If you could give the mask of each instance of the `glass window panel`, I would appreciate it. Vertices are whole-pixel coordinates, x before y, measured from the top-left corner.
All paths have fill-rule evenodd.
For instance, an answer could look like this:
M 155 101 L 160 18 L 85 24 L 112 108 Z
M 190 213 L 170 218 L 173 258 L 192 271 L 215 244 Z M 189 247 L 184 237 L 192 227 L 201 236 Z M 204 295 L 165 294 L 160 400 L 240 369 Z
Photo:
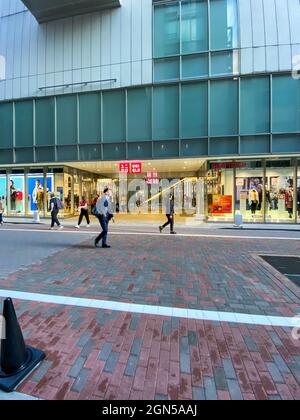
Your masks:
M 154 158 L 161 158 L 178 157 L 179 153 L 179 146 L 178 141 L 170 141 L 166 142 L 155 142 L 154 144 L 154 148 L 153 152 L 154 154 Z
M 208 121 L 207 96 L 207 83 L 188 84 L 182 85 L 181 92 L 181 138 L 189 138 L 207 136 Z
M 211 81 L 210 104 L 210 128 L 212 136 L 226 135 L 237 134 L 238 130 L 238 81 L 234 80 L 223 80 L 219 81 Z
M 6 164 L 13 163 L 13 149 L 0 149 L 0 163 L 2 164 Z
M 264 192 L 263 170 L 261 167 L 261 162 L 257 161 L 248 161 L 246 167 L 241 169 L 237 168 L 236 170 L 235 189 L 235 208 L 237 214 L 241 214 L 245 222 L 263 222 L 264 212 Z
M 208 76 L 208 55 L 206 54 L 202 54 L 200 55 L 196 55 L 182 56 L 182 78 L 185 79 L 190 78 L 203 77 Z
M 15 151 L 15 159 L 16 163 L 32 163 L 34 159 L 33 158 L 33 148 L 17 148 Z
M 1 104 L 0 105 L 0 148 L 12 148 L 13 146 L 13 104 L 11 103 L 3 103 Z
M 73 161 L 78 160 L 78 153 L 77 146 L 63 146 L 57 148 L 57 160 L 60 161 Z
M 24 147 L 33 145 L 33 101 L 22 101 L 15 103 L 15 135 L 16 147 Z
M 103 116 L 104 142 L 125 142 L 126 138 L 125 115 L 126 114 L 125 107 L 125 91 L 117 91 L 113 92 L 103 92 Z
M 273 135 L 272 142 L 272 152 L 275 153 L 295 153 L 295 152 L 299 153 L 300 151 L 300 134 L 288 134 L 284 135 Z
M 289 75 L 285 75 L 281 76 L 273 76 L 273 132 L 278 132 L 282 133 L 287 132 L 293 132 L 300 131 L 300 79 L 296 80 Z
M 132 89 L 128 90 L 127 98 L 128 102 L 128 141 L 143 140 L 151 140 L 152 138 L 151 120 L 152 110 L 152 92 L 151 88 L 143 88 L 139 89 Z
M 99 93 L 90 93 L 86 94 L 79 95 L 79 125 L 80 129 L 79 134 L 79 140 L 81 144 L 92 143 L 96 143 L 101 141 L 101 97 Z
M 53 147 L 38 147 L 40 148 L 36 148 L 36 161 L 39 162 L 53 162 L 55 159 L 55 148 Z
M 211 49 L 213 50 L 230 49 L 237 48 L 239 44 L 238 29 L 238 25 L 237 0 L 211 0 L 210 3 L 211 44 Z
M 243 154 L 261 154 L 270 153 L 270 136 L 253 136 L 248 135 L 250 136 L 245 136 L 241 137 L 240 149 L 240 153 Z
M 238 138 L 236 137 L 220 137 L 216 138 L 211 138 L 210 141 L 210 155 L 220 156 L 225 155 L 231 155 L 238 154 Z
M 131 159 L 139 159 L 152 158 L 152 143 L 150 142 L 143 142 L 141 143 L 130 143 L 128 146 L 128 158 Z
M 9 180 L 8 203 L 8 209 L 9 213 L 15 215 L 20 215 L 24 213 L 25 207 L 25 194 L 24 175 L 9 175 Z
M 282 160 L 278 162 L 274 161 L 267 161 L 266 180 L 267 180 L 266 193 L 266 221 L 275 223 L 286 222 L 294 223 L 295 219 L 295 214 L 294 197 L 295 191 L 294 168 L 290 166 L 290 160 L 284 161 Z
M 178 124 L 179 116 L 179 95 L 178 86 L 164 86 L 155 88 L 154 93 L 154 129 L 153 138 L 156 140 L 163 139 L 167 139 L 178 138 L 179 130 Z
M 238 74 L 239 72 L 239 54 L 238 49 L 234 51 L 226 51 L 214 53 L 211 54 L 211 74 L 215 76 L 215 75 Z
M 208 9 L 207 0 L 191 0 L 182 2 L 181 17 L 181 29 L 182 49 L 182 53 L 191 53 L 204 51 L 208 51 Z
M 179 14 L 179 3 L 176 4 L 159 6 L 154 8 L 154 57 L 162 57 L 179 54 L 180 52 L 180 37 Z
M 87 145 L 85 146 L 80 146 L 79 149 L 79 159 L 85 161 L 91 161 L 99 159 L 101 160 L 102 156 L 101 151 L 101 145 Z
M 76 95 L 71 95 L 67 96 L 58 96 L 56 100 L 57 102 L 57 143 L 63 145 L 69 145 L 77 143 L 77 99 Z
M 254 78 L 242 78 L 241 82 L 240 115 L 241 133 L 244 134 L 269 133 L 270 129 L 270 83 L 268 77 L 258 77 Z
M 126 157 L 126 148 L 125 144 L 105 144 L 103 150 L 103 159 L 118 160 L 125 159 Z
M 180 75 L 180 62 L 179 58 L 167 58 L 169 59 L 164 59 L 156 60 L 154 66 L 154 80 L 155 82 L 171 80 L 175 80 L 179 79 Z
M 55 145 L 55 115 L 54 98 L 43 98 L 36 100 L 35 109 L 36 116 L 35 120 L 36 130 L 36 145 L 46 146 Z
M 208 143 L 207 139 L 201 139 L 183 140 L 181 143 L 181 155 L 184 156 L 204 156 L 208 155 Z

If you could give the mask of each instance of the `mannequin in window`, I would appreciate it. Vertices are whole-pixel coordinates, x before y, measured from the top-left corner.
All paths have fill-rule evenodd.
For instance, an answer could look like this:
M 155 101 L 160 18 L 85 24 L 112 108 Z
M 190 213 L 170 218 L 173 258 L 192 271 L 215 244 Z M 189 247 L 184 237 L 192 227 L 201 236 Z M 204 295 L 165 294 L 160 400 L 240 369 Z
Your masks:
M 253 216 L 255 215 L 259 204 L 259 195 L 256 189 L 253 187 L 249 192 L 249 199 L 250 207 L 252 215 Z
M 270 195 L 270 210 L 278 210 L 278 196 L 277 192 L 271 192 Z
M 10 180 L 10 209 L 12 210 L 16 210 L 16 195 L 17 191 L 15 187 L 14 181 L 12 180 Z
M 268 207 L 271 211 L 271 195 L 269 189 L 267 189 L 266 192 L 266 208 L 268 205 Z
M 36 180 L 35 187 L 32 194 L 33 203 L 35 204 L 37 209 L 39 213 L 42 212 L 43 206 L 43 201 L 44 193 L 43 188 L 39 180 Z
M 287 212 L 288 210 L 289 218 L 291 218 L 293 217 L 293 190 L 291 187 L 286 191 L 285 198 L 285 205 Z

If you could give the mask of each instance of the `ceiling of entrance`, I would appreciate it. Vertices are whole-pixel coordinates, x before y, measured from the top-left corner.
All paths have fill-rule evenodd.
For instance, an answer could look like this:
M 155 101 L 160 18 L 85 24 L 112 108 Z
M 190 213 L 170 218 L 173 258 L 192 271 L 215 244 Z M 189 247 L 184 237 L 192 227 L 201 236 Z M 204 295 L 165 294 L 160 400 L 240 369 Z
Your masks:
M 201 167 L 204 161 L 200 159 L 171 159 L 167 160 L 160 160 L 142 161 L 143 165 L 143 173 L 152 171 L 156 171 L 160 173 L 176 173 L 187 172 L 196 173 Z M 66 166 L 70 166 L 79 169 L 95 173 L 111 175 L 115 175 L 119 173 L 119 162 L 76 162 L 72 163 L 66 163 Z
M 96 12 L 100 10 L 121 6 L 120 0 L 22 0 L 25 5 L 35 17 L 39 23 L 47 22 L 53 20 L 88 13 Z

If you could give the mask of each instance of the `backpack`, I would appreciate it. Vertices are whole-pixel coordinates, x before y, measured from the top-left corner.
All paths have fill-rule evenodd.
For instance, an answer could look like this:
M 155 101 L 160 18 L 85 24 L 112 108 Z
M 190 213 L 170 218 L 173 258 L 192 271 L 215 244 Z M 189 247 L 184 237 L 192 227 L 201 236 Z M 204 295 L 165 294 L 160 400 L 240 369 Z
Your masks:
M 101 216 L 100 215 L 98 212 L 97 207 L 98 206 L 94 205 L 92 210 L 92 214 L 97 217 Z
M 57 208 L 58 209 L 60 210 L 64 208 L 64 206 L 62 202 L 59 198 L 56 198 L 56 202 Z

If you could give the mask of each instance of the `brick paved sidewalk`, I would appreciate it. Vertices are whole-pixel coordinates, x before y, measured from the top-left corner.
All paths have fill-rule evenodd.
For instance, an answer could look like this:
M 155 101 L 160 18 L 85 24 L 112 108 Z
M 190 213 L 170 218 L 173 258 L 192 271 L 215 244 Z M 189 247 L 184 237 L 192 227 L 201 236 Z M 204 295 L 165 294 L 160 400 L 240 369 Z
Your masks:
M 24 302 L 19 302 L 16 306 L 20 322 L 23 326 L 28 344 L 44 349 L 47 354 L 47 358 L 17 391 L 46 399 L 203 399 L 300 399 L 300 343 L 292 341 L 289 329 L 240 325 L 146 315 Z
M 57 253 L 24 270 L 20 270 L 4 279 L 0 279 L 0 288 L 31 292 L 110 300 L 196 309 L 236 312 L 280 316 L 294 316 L 300 313 L 300 300 L 290 289 L 292 283 L 274 270 L 260 258 L 256 257 L 257 253 L 284 255 L 300 255 L 300 242 L 254 240 L 210 239 L 182 237 L 173 240 L 169 237 L 125 236 L 112 236 L 111 241 L 113 246 L 112 250 L 94 249 L 92 239 L 62 250 L 59 247 Z
M 300 399 L 300 341 L 293 340 L 290 328 L 260 326 L 177 318 L 23 301 L 16 301 L 16 309 L 28 344 L 41 348 L 47 353 L 47 358 L 35 372 L 18 388 L 18 392 L 45 399 L 287 399 Z M 222 238 L 214 239 L 183 237 L 111 236 L 112 250 L 94 249 L 91 240 L 73 244 L 70 248 L 59 247 L 58 252 L 31 266 L 0 279 L 0 288 L 55 295 L 81 297 L 167 306 L 291 317 L 300 313 L 300 300 L 290 282 L 260 259 L 257 254 L 299 255 L 300 243 L 291 241 L 226 239 Z

